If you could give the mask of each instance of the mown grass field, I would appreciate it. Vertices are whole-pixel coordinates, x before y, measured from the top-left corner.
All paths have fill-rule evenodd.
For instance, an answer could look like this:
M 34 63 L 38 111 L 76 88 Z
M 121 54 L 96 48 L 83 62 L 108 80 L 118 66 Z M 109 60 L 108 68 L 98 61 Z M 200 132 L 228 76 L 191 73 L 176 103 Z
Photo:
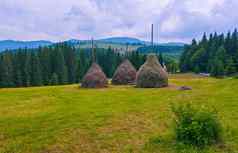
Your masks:
M 203 78 L 190 75 L 175 75 L 170 77 L 170 81 L 171 87 L 160 89 L 137 89 L 130 86 L 111 86 L 107 89 L 80 89 L 78 85 L 11 89 L 0 89 L 0 153 L 198 153 L 238 153 L 238 79 L 227 78 L 226 79 Z M 190 102 L 196 106 L 201 106 L 214 108 L 218 111 L 219 117 L 224 129 L 223 134 L 223 143 L 201 149 L 198 149 L 180 144 L 176 144 L 173 131 L 173 115 L 170 107 L 172 103 L 187 103 Z M 192 86 L 193 90 L 189 91 L 179 91 L 176 87 L 182 85 Z

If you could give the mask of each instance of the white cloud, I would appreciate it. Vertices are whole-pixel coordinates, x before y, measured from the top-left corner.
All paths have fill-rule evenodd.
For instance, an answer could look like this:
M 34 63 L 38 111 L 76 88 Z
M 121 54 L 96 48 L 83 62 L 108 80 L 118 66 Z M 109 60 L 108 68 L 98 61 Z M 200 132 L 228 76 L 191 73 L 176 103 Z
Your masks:
M 178 40 L 189 41 L 191 38 L 200 36 L 204 32 L 225 31 L 236 26 L 237 16 L 235 11 L 238 7 L 238 3 L 234 0 L 147 0 L 75 0 L 40 0 L 0 0 L 0 39 L 17 39 L 28 40 L 45 39 L 57 41 L 73 38 L 82 39 L 87 39 L 93 36 L 97 38 L 112 36 L 129 36 L 138 37 L 144 39 L 150 39 L 150 24 L 153 23 L 157 26 L 159 25 L 159 40 L 166 41 Z M 230 13 L 233 9 L 233 13 Z

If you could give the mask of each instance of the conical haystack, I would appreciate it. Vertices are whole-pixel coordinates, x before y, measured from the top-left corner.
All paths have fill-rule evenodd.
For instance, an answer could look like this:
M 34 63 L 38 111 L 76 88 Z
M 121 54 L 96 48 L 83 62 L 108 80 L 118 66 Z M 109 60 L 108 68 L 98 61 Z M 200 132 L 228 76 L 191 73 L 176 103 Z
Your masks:
M 125 60 L 117 69 L 114 74 L 112 80 L 112 84 L 117 85 L 125 85 L 135 83 L 136 75 L 136 70 L 129 60 Z
M 102 88 L 107 87 L 108 83 L 108 81 L 105 74 L 104 73 L 99 65 L 95 63 L 94 62 L 84 77 L 81 83 L 81 87 L 86 88 Z
M 151 54 L 147 56 L 147 60 L 144 65 L 141 66 L 137 74 L 136 82 L 136 86 L 142 88 L 159 88 L 168 86 L 168 76 L 167 72 L 163 69 L 158 60 L 156 55 L 152 54 Z

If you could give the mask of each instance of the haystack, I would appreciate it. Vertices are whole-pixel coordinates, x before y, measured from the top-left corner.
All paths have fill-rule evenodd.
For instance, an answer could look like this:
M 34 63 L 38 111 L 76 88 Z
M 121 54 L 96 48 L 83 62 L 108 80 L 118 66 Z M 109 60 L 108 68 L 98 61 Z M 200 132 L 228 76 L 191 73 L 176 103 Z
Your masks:
M 137 74 L 136 82 L 136 86 L 142 88 L 156 88 L 167 87 L 168 85 L 168 73 L 163 69 L 158 60 L 156 55 L 152 54 L 151 54 L 147 56 L 147 59 L 144 65 L 141 66 Z
M 136 70 L 129 60 L 125 60 L 117 69 L 114 74 L 112 80 L 112 84 L 117 85 L 124 85 L 131 84 L 135 83 L 136 75 Z
M 102 88 L 107 87 L 108 83 L 108 81 L 105 74 L 104 73 L 99 65 L 95 63 L 94 62 L 84 77 L 81 83 L 81 87 L 86 88 Z

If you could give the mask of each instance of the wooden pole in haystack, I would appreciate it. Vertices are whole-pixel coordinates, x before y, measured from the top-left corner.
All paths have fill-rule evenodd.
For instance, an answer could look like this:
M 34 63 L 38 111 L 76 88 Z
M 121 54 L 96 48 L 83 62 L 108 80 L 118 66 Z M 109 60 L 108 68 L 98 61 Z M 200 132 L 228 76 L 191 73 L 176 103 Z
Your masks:
M 91 45 L 92 58 L 92 63 L 95 63 L 96 61 L 96 55 L 94 47 L 94 39 L 92 37 L 91 43 L 92 47 Z
M 154 43 L 154 27 L 152 23 L 151 28 L 151 43 L 153 49 Z
M 102 88 L 107 87 L 108 83 L 108 82 L 107 78 L 105 74 L 101 68 L 96 62 L 96 50 L 94 48 L 94 42 L 93 37 L 91 43 L 92 60 L 92 64 L 88 71 L 87 72 L 84 76 L 82 81 L 81 83 L 81 87 L 84 88 Z

